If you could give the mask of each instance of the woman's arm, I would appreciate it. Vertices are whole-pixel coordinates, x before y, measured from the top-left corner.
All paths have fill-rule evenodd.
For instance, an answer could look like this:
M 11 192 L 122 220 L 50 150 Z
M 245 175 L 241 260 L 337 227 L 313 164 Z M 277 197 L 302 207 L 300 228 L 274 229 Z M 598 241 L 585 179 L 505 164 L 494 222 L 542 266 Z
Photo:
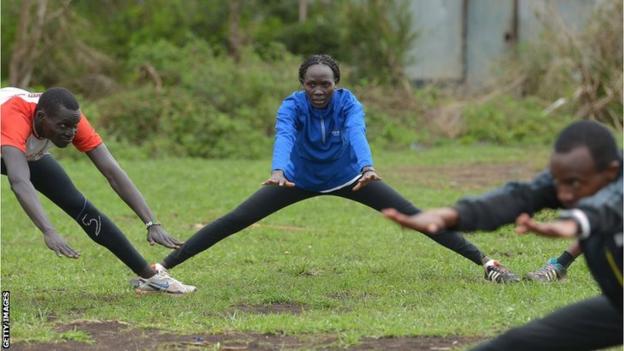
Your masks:
M 353 149 L 357 159 L 359 170 L 363 171 L 365 167 L 372 167 L 373 163 L 371 151 L 366 137 L 365 114 L 363 107 L 359 101 L 353 96 L 351 96 L 345 105 L 344 112 L 346 115 L 346 119 L 345 123 L 347 135 L 350 143 Z
M 289 97 L 281 105 L 277 113 L 275 128 L 276 131 L 274 144 L 272 166 L 272 171 L 280 170 L 284 170 L 290 160 L 291 153 L 295 142 L 296 134 L 296 107 L 294 99 L 295 98 Z

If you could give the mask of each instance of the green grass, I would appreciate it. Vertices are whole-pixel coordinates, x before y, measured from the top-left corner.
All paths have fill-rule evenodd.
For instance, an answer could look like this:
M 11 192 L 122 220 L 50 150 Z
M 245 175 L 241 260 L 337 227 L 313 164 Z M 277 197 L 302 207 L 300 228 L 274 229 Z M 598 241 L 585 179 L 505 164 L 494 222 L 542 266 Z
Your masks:
M 484 282 L 481 268 L 416 232 L 403 230 L 362 205 L 333 197 L 320 197 L 296 204 L 231 237 L 173 270 L 178 279 L 199 286 L 197 293 L 177 298 L 159 295 L 136 296 L 127 283 L 133 274 L 108 251 L 94 244 L 73 221 L 48 201 L 42 200 L 56 227 L 82 255 L 78 260 L 59 258 L 46 248 L 39 232 L 24 214 L 2 176 L 2 290 L 11 290 L 12 341 L 35 341 L 90 340 L 79 331 L 62 334 L 53 331 L 54 325 L 78 319 L 121 320 L 136 326 L 155 327 L 182 333 L 217 333 L 229 331 L 298 334 L 328 333 L 338 335 L 343 344 L 350 344 L 365 336 L 444 335 L 490 336 L 572 302 L 598 293 L 582 259 L 572 265 L 567 282 L 548 285 L 525 283 L 503 286 Z M 151 161 L 120 161 L 169 232 L 185 240 L 196 231 L 193 225 L 209 222 L 228 212 L 253 192 L 268 175 L 270 160 L 257 161 L 172 159 Z M 396 171 L 410 167 L 467 166 L 477 164 L 525 164 L 535 168 L 547 164 L 547 149 L 448 146 L 417 152 L 375 154 L 376 166 L 385 180 L 421 208 L 451 204 L 460 196 L 479 193 L 500 183 L 493 173 L 491 184 L 466 188 Z M 86 160 L 61 162 L 75 183 L 95 205 L 117 223 L 148 261 L 161 260 L 169 250 L 147 245 L 143 225 Z M 499 260 L 521 275 L 542 265 L 548 257 L 560 254 L 568 242 L 514 235 L 510 226 L 493 233 L 477 233 L 468 237 L 487 254 Z M 259 314 L 241 311 L 237 306 L 292 302 L 304 306 L 301 314 Z

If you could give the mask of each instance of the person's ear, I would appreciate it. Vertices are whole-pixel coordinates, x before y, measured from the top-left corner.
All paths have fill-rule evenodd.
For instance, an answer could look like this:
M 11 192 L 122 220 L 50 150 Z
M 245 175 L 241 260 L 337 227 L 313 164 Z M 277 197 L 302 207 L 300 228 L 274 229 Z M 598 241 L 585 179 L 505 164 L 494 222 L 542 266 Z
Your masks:
M 42 110 L 38 110 L 35 117 L 40 120 L 45 119 L 47 117 L 44 111 Z
M 615 180 L 618 176 L 620 171 L 621 165 L 619 160 L 614 160 L 609 163 L 609 164 L 605 171 L 606 177 L 611 181 Z

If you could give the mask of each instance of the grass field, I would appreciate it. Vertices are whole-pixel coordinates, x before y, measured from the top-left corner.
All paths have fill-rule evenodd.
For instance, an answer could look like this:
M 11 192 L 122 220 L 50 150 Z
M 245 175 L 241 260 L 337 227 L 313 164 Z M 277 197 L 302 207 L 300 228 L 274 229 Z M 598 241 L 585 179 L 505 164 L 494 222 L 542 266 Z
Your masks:
M 24 214 L 2 176 L 2 289 L 11 291 L 12 342 L 95 342 L 89 333 L 76 329 L 62 331 L 57 327 L 80 320 L 121 321 L 138 328 L 157 328 L 175 334 L 251 333 L 294 336 L 308 339 L 332 337 L 333 348 L 356 346 L 363 338 L 391 336 L 463 336 L 488 337 L 566 304 L 598 293 L 582 259 L 573 264 L 566 282 L 544 285 L 526 282 L 505 286 L 485 282 L 481 267 L 441 247 L 420 233 L 403 230 L 362 205 L 333 197 L 320 197 L 296 204 L 227 239 L 171 271 L 176 278 L 199 286 L 195 294 L 176 298 L 162 295 L 137 296 L 127 283 L 133 274 L 106 250 L 93 243 L 72 220 L 45 199 L 43 203 L 56 227 L 82 255 L 78 261 L 56 257 L 44 244 L 40 233 Z M 120 161 L 169 232 L 185 240 L 201 226 L 228 212 L 258 188 L 269 172 L 270 160 L 253 161 L 172 159 L 152 161 Z M 376 166 L 382 178 L 422 209 L 450 204 L 463 195 L 476 194 L 503 183 L 506 178 L 528 179 L 547 164 L 548 149 L 504 148 L 489 146 L 449 146 L 422 151 L 375 154 Z M 60 161 L 82 192 L 120 227 L 149 262 L 163 258 L 169 250 L 147 245 L 143 224 L 117 196 L 86 158 L 82 161 Z M 493 233 L 475 233 L 468 237 L 487 254 L 498 259 L 515 272 L 522 275 L 541 266 L 548 257 L 558 255 L 569 243 L 513 234 L 510 226 Z

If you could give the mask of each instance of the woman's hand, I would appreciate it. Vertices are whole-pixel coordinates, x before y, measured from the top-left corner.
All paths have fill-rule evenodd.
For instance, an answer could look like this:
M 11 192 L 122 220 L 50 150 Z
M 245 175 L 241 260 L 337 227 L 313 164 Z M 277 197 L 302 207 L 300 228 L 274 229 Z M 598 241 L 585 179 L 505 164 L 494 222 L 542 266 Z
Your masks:
M 376 172 L 375 170 L 371 168 L 372 169 L 365 170 L 355 186 L 352 189 L 352 191 L 357 191 L 373 181 L 378 181 L 382 179 Z
M 271 177 L 262 183 L 262 185 L 271 185 L 283 187 L 294 187 L 295 185 L 294 183 L 289 181 L 284 175 L 282 170 L 275 170 L 274 172 L 273 170 Z

